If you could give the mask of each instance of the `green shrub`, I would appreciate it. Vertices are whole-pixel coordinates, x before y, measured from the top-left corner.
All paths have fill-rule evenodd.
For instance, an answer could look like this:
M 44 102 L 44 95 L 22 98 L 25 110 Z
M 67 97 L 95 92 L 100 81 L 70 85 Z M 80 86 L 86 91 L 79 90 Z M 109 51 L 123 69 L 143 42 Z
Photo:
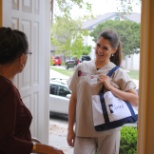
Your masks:
M 124 126 L 123 128 L 122 126 L 121 133 L 120 150 L 120 154 L 136 154 L 137 152 L 137 128 L 135 127 L 128 126 Z

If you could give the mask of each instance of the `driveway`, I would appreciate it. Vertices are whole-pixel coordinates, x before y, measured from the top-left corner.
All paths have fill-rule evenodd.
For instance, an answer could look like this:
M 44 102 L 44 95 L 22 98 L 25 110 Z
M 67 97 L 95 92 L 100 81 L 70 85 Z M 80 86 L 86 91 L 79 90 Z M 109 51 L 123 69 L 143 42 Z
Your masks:
M 53 78 L 67 79 L 69 78 L 69 77 L 58 72 L 53 70 L 54 69 L 50 69 L 50 79 Z M 57 67 L 64 68 L 61 66 L 57 66 Z M 55 66 L 55 67 L 56 67 L 56 66 Z

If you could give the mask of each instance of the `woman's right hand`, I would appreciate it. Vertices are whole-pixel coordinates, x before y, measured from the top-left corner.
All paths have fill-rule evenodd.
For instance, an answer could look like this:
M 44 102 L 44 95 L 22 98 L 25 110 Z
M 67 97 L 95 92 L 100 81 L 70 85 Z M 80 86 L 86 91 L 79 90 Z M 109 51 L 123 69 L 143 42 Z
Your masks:
M 68 145 L 74 147 L 75 137 L 75 132 L 73 131 L 68 131 L 67 138 Z
M 63 154 L 65 153 L 61 150 L 54 147 L 53 146 L 54 151 L 55 149 L 54 154 Z
M 36 144 L 36 149 L 31 152 L 37 153 L 46 154 L 63 154 L 65 153 L 61 150 L 55 147 L 49 145 L 41 144 Z

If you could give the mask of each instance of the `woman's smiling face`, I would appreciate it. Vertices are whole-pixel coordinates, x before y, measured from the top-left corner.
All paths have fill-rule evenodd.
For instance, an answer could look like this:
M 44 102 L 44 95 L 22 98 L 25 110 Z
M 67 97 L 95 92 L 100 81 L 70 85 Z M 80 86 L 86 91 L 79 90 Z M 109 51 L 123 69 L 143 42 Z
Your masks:
M 105 39 L 102 37 L 101 37 L 97 40 L 96 49 L 95 47 L 96 60 L 100 61 L 104 62 L 102 61 L 107 62 L 111 61 L 110 60 L 111 55 L 115 53 L 116 51 L 116 50 L 114 47 L 113 49 L 110 43 L 107 39 Z

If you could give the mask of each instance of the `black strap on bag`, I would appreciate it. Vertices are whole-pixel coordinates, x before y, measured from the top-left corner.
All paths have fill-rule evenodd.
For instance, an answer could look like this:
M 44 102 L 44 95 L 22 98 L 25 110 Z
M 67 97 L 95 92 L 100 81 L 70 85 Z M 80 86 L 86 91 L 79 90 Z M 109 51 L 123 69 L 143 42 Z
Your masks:
M 106 107 L 105 104 L 105 103 L 101 103 L 103 112 L 104 113 L 104 117 L 107 124 L 109 121 L 109 120 Z M 100 98 L 101 102 L 105 101 L 104 100 L 104 95 L 103 95 L 105 87 L 103 85 L 99 93 Z M 114 72 L 120 67 L 118 66 L 116 66 L 112 68 L 107 74 L 107 76 L 111 77 Z
M 114 72 L 120 67 L 118 66 L 116 66 L 112 68 L 107 74 L 107 76 L 111 77 Z M 105 93 L 104 92 L 105 87 L 103 85 L 101 89 L 99 92 L 99 94 Z

